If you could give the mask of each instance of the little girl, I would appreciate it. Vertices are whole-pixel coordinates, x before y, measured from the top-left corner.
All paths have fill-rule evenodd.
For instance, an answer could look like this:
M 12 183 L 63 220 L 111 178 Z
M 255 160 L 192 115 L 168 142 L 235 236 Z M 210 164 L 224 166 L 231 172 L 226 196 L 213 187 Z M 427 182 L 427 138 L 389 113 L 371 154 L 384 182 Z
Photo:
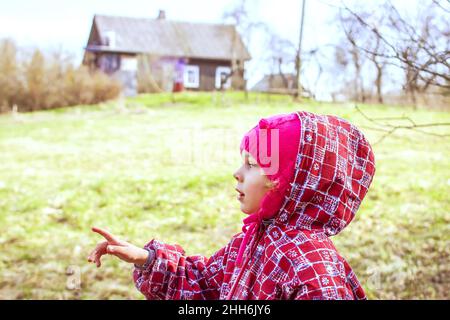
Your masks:
M 372 181 L 375 171 L 374 155 L 370 145 L 359 129 L 342 118 L 301 111 L 261 119 L 257 125 L 244 135 L 240 148 L 244 163 L 234 174 L 237 184 L 236 188 L 242 211 L 248 215 L 244 220 L 242 231 L 234 236 L 228 244 L 208 258 L 203 256 L 186 256 L 184 251 L 179 245 L 169 245 L 153 239 L 143 249 L 121 240 L 101 228 L 92 228 L 106 239 L 93 250 L 88 260 L 101 266 L 100 257 L 105 254 L 110 254 L 135 265 L 134 280 L 137 288 L 149 299 L 366 299 L 365 294 L 356 276 L 346 261 L 337 251 L 329 237 L 338 233 L 352 221 Z

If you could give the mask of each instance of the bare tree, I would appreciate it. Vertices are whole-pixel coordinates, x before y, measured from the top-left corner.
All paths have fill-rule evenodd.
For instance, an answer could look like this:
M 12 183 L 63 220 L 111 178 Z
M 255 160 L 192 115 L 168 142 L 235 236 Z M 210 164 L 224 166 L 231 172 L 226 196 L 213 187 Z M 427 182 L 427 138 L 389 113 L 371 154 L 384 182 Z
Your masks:
M 385 133 L 374 143 L 371 145 L 375 145 L 380 143 L 387 137 L 391 135 L 397 131 L 402 129 L 407 130 L 415 131 L 420 133 L 426 135 L 434 136 L 440 138 L 446 138 L 450 137 L 450 134 L 436 133 L 428 130 L 424 130 L 424 128 L 441 127 L 449 127 L 450 123 L 443 122 L 433 123 L 418 123 L 408 116 L 390 117 L 377 118 L 371 117 L 362 112 L 362 110 L 355 104 L 355 109 L 367 120 L 374 126 L 360 126 L 363 128 L 376 131 L 383 132 Z M 401 122 L 406 122 L 406 124 L 393 124 L 392 121 Z
M 338 45 L 336 55 L 337 61 L 341 66 L 345 68 L 351 65 L 354 72 L 352 84 L 353 89 L 352 100 L 363 102 L 366 100 L 366 94 L 364 86 L 363 67 L 365 62 L 366 56 L 360 48 L 360 42 L 367 43 L 367 37 L 364 31 L 365 31 L 354 17 L 350 15 L 344 15 L 341 10 L 339 13 L 339 19 L 346 38 Z
M 379 103 L 383 103 L 383 96 L 382 92 L 384 73 L 387 63 L 386 59 L 382 56 L 386 51 L 385 46 L 378 34 L 370 32 L 362 26 L 354 15 L 346 15 L 341 9 L 340 14 L 340 19 L 343 30 L 347 40 L 350 44 L 350 52 L 352 56 L 355 67 L 356 79 L 360 84 L 360 101 L 364 101 L 366 99 L 366 95 L 363 84 L 362 66 L 363 62 L 362 56 L 368 59 L 371 63 L 375 70 L 375 76 L 374 83 L 376 91 L 376 98 Z M 375 14 L 370 12 L 365 11 L 358 14 L 365 19 L 369 19 L 378 26 L 383 25 L 384 21 L 384 14 Z M 361 45 L 367 50 L 361 50 Z
M 373 64 L 376 71 L 376 75 L 374 83 L 375 83 L 377 100 L 381 105 L 384 101 L 382 91 L 384 75 L 385 66 L 387 65 L 387 61 L 378 54 L 383 51 L 383 46 L 380 38 L 376 36 L 374 42 L 373 52 L 377 53 L 368 54 L 369 59 Z
M 232 81 L 239 87 L 245 90 L 247 97 L 247 92 L 246 83 L 239 83 L 244 76 L 244 61 L 238 58 L 242 55 L 237 52 L 238 42 L 241 38 L 237 35 L 240 35 L 245 46 L 249 48 L 253 33 L 255 31 L 262 28 L 267 28 L 264 23 L 252 20 L 250 16 L 250 8 L 252 5 L 252 1 L 244 0 L 238 0 L 236 4 L 235 4 L 223 14 L 223 21 L 232 23 L 235 27 L 233 31 L 233 36 L 231 50 L 232 57 L 231 68 L 231 72 L 227 75 L 221 78 L 221 82 L 220 89 L 223 90 L 225 84 L 231 76 Z
M 288 40 L 281 37 L 275 33 L 271 31 L 268 32 L 269 41 L 267 47 L 267 55 L 266 59 L 270 61 L 271 67 L 271 74 L 279 74 L 282 79 L 285 88 L 288 88 L 288 80 L 285 73 L 293 73 L 291 72 L 285 72 L 285 70 L 292 70 L 292 66 L 296 61 L 296 57 L 297 53 L 294 44 Z
M 366 42 L 355 41 L 355 45 L 369 56 L 385 59 L 386 64 L 393 65 L 404 70 L 405 76 L 404 90 L 415 104 L 416 94 L 425 92 L 432 86 L 450 89 L 450 13 L 448 9 L 450 5 L 448 1 L 435 0 L 421 10 L 418 18 L 410 22 L 404 17 L 390 1 L 385 1 L 381 7 L 382 13 L 385 17 L 384 24 L 375 23 L 362 13 L 345 6 L 344 10 L 359 26 L 372 34 L 384 48 L 380 51 Z

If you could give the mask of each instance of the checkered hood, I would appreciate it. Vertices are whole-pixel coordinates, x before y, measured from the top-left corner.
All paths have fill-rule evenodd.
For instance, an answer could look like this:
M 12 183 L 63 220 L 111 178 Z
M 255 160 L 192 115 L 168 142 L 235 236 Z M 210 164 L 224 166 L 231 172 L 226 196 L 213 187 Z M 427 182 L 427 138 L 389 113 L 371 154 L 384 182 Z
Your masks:
M 299 149 L 295 165 L 294 179 L 286 191 L 285 200 L 275 220 L 282 223 L 303 230 L 323 231 L 329 236 L 337 234 L 351 222 L 367 192 L 375 173 L 375 162 L 372 148 L 360 130 L 346 120 L 330 115 L 319 115 L 302 111 L 297 113 L 300 120 L 300 138 Z

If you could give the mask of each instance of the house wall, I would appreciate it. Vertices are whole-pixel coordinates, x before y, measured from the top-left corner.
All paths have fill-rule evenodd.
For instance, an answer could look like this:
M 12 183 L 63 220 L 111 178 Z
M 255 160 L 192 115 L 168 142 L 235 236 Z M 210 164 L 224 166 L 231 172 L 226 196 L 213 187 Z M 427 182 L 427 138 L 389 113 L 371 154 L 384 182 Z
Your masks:
M 136 94 L 138 90 L 138 74 L 140 73 L 141 80 L 144 75 L 142 70 L 138 69 L 138 56 L 134 54 L 112 53 L 99 52 L 97 53 L 90 53 L 86 55 L 85 63 L 108 74 L 117 79 L 123 84 L 124 94 L 128 96 Z M 199 88 L 186 88 L 187 90 L 198 91 L 213 91 L 219 89 L 216 85 L 217 68 L 222 67 L 226 67 L 231 68 L 231 61 L 223 60 L 186 59 L 186 65 L 194 65 L 199 67 Z M 159 89 L 155 91 L 162 90 L 168 92 L 172 91 L 174 85 L 175 73 L 175 68 L 178 58 L 161 57 L 149 62 L 149 68 L 145 72 L 149 72 L 149 78 L 152 78 L 153 83 L 157 84 Z M 230 77 L 229 81 L 234 89 L 244 89 L 245 83 L 243 76 L 243 70 Z M 144 67 L 140 64 L 140 68 Z
M 224 66 L 231 68 L 231 61 L 210 60 L 194 59 L 189 59 L 188 64 L 191 65 L 198 65 L 200 68 L 200 83 L 198 89 L 191 89 L 198 91 L 211 91 L 216 90 L 215 84 L 216 78 L 216 71 L 217 67 Z
M 89 38 L 87 44 L 88 46 L 95 45 L 99 45 L 101 44 L 99 34 L 95 23 L 93 23 L 90 31 Z M 82 64 L 87 66 L 90 68 L 96 68 L 96 58 L 97 54 L 93 53 L 94 52 L 85 51 Z
M 185 59 L 185 65 L 199 66 L 199 87 L 185 87 L 186 90 L 199 91 L 212 91 L 216 90 L 216 72 L 218 67 L 227 67 L 231 68 L 231 62 L 224 60 Z M 150 72 L 153 79 L 163 91 L 170 92 L 174 87 L 174 83 L 176 76 L 176 65 L 180 58 L 161 57 L 149 62 L 150 69 L 146 72 Z M 239 72 L 235 77 L 230 79 L 230 82 L 235 89 L 243 89 L 243 87 L 235 86 L 236 83 L 241 84 L 243 79 L 243 72 Z M 233 81 L 238 78 L 237 82 Z
M 119 54 L 119 68 L 113 73 L 113 77 L 119 80 L 122 84 L 123 88 L 123 92 L 125 96 L 133 96 L 137 94 L 137 56 L 129 54 Z
M 86 64 L 90 65 L 91 68 L 105 72 L 107 74 L 121 83 L 123 88 L 123 92 L 125 96 L 132 96 L 137 94 L 137 56 L 132 54 L 108 53 L 100 52 L 98 53 L 90 53 L 86 55 Z

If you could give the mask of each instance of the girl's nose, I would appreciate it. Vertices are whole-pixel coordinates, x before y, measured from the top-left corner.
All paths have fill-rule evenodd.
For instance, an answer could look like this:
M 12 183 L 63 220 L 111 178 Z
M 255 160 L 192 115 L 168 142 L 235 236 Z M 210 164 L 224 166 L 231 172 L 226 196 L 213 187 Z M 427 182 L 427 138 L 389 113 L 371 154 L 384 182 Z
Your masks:
M 242 177 L 239 172 L 239 170 L 237 171 L 233 174 L 233 176 L 238 182 L 242 182 Z

